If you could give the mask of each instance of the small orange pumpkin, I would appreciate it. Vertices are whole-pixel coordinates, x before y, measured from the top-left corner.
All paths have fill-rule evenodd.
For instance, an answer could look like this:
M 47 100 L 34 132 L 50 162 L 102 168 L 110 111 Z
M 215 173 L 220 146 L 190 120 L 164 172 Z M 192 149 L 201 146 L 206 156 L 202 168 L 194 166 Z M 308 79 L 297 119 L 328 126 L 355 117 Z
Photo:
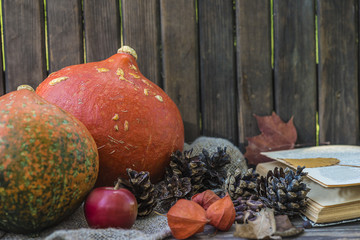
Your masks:
M 118 53 L 103 61 L 89 63 L 70 66 L 53 73 L 38 86 L 36 93 L 76 116 L 89 130 L 97 143 L 100 159 L 100 169 L 97 186 L 112 186 L 119 176 L 127 179 L 126 168 L 130 168 L 139 171 L 149 171 L 153 182 L 157 182 L 163 177 L 166 167 L 169 163 L 171 153 L 177 150 L 182 150 L 184 142 L 184 129 L 182 119 L 177 106 L 163 90 L 142 75 L 136 62 L 137 54 L 132 48 L 124 46 L 118 50 Z

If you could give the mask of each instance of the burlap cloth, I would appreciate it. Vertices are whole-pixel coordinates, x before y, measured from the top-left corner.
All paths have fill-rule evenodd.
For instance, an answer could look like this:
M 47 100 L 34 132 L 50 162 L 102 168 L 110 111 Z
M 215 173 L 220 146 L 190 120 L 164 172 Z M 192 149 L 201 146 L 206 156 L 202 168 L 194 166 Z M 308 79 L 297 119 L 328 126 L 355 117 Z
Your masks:
M 55 226 L 47 229 L 37 234 L 26 235 L 0 232 L 1 240 L 20 240 L 31 239 L 36 240 L 40 239 L 51 240 L 81 240 L 85 239 L 90 240 L 117 239 L 121 240 L 134 239 L 150 239 L 148 240 L 162 239 L 168 236 L 172 236 L 170 230 L 167 224 L 167 218 L 164 216 L 158 215 L 154 213 L 145 218 L 137 219 L 133 227 L 129 230 L 109 228 L 107 229 L 93 229 L 89 228 L 84 215 L 83 206 L 82 204 L 71 216 Z
M 192 153 L 191 156 L 197 155 L 202 152 L 203 149 L 205 149 L 211 154 L 217 151 L 217 147 L 226 148 L 226 153 L 230 154 L 231 163 L 225 166 L 226 171 L 233 173 L 237 167 L 244 171 L 248 169 L 246 161 L 243 155 L 239 149 L 229 141 L 225 139 L 221 138 L 207 137 L 203 136 L 198 138 L 190 145 L 185 143 L 184 150 L 188 150 L 192 149 Z
M 163 239 L 171 235 L 166 216 L 160 215 L 154 213 L 144 218 L 137 219 L 133 227 L 129 230 L 109 228 L 107 229 L 93 229 L 89 228 L 85 218 L 82 205 L 70 216 L 59 224 L 50 228 L 44 230 L 37 234 L 28 235 L 0 232 L 0 240 L 20 240 L 29 239 L 36 240 L 40 239 L 51 240 L 79 240 L 85 239 L 89 240 L 112 239 L 123 240 L 128 239 L 141 240 L 152 239 L 150 240 Z M 192 155 L 199 154 L 203 148 L 207 149 L 210 154 L 216 151 L 218 147 L 227 147 L 227 153 L 229 153 L 231 157 L 231 164 L 227 165 L 228 171 L 233 171 L 238 167 L 243 169 L 247 169 L 247 165 L 243 156 L 239 149 L 225 139 L 217 138 L 201 137 L 194 141 L 191 145 L 185 144 L 184 150 L 194 149 Z

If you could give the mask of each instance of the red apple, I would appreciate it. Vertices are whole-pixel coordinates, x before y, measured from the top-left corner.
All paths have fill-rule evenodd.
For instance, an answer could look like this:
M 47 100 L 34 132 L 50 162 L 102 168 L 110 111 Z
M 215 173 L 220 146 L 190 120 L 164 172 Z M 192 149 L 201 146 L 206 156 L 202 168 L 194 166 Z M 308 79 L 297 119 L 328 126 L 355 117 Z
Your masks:
M 109 187 L 100 187 L 94 189 L 89 195 L 85 201 L 84 210 L 85 215 L 88 225 L 92 228 L 106 228 L 110 227 L 117 228 L 122 228 L 127 229 L 131 228 L 135 221 L 137 216 L 137 202 L 135 197 L 129 190 L 122 188 L 117 189 Z

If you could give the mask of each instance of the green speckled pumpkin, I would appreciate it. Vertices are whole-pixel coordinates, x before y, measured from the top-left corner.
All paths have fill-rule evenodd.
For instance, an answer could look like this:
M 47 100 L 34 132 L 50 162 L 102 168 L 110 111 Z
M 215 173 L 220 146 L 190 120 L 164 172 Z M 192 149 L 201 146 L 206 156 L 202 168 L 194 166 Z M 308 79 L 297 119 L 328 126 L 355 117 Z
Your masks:
M 21 89 L 0 97 L 0 229 L 11 232 L 24 233 L 37 232 L 49 226 L 57 223 L 70 214 L 74 212 L 94 185 L 97 179 L 99 163 L 96 144 L 86 127 L 77 119 L 63 110 L 51 104 L 33 92 L 25 89 Z

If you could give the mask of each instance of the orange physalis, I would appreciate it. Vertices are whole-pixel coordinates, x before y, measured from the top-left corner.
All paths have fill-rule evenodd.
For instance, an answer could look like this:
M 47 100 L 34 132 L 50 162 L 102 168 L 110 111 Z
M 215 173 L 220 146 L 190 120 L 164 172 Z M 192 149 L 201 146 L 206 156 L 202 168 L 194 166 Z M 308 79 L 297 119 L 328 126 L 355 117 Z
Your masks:
M 226 196 L 212 204 L 206 211 L 206 216 L 210 221 L 210 225 L 211 225 L 218 229 L 222 231 L 228 231 L 234 223 L 236 214 L 234 206 L 232 201 L 229 195 L 227 193 Z
M 192 197 L 191 200 L 197 203 L 202 206 L 205 210 L 207 210 L 209 206 L 218 200 L 220 200 L 220 197 L 214 193 L 214 192 L 210 190 L 206 190 L 206 191 L 197 194 Z
M 197 233 L 204 231 L 204 226 L 210 221 L 206 217 L 206 213 L 204 209 L 198 204 L 196 202 L 184 199 L 179 199 L 175 205 L 171 207 L 167 215 L 168 224 L 171 230 L 173 236 L 177 239 L 185 239 Z

